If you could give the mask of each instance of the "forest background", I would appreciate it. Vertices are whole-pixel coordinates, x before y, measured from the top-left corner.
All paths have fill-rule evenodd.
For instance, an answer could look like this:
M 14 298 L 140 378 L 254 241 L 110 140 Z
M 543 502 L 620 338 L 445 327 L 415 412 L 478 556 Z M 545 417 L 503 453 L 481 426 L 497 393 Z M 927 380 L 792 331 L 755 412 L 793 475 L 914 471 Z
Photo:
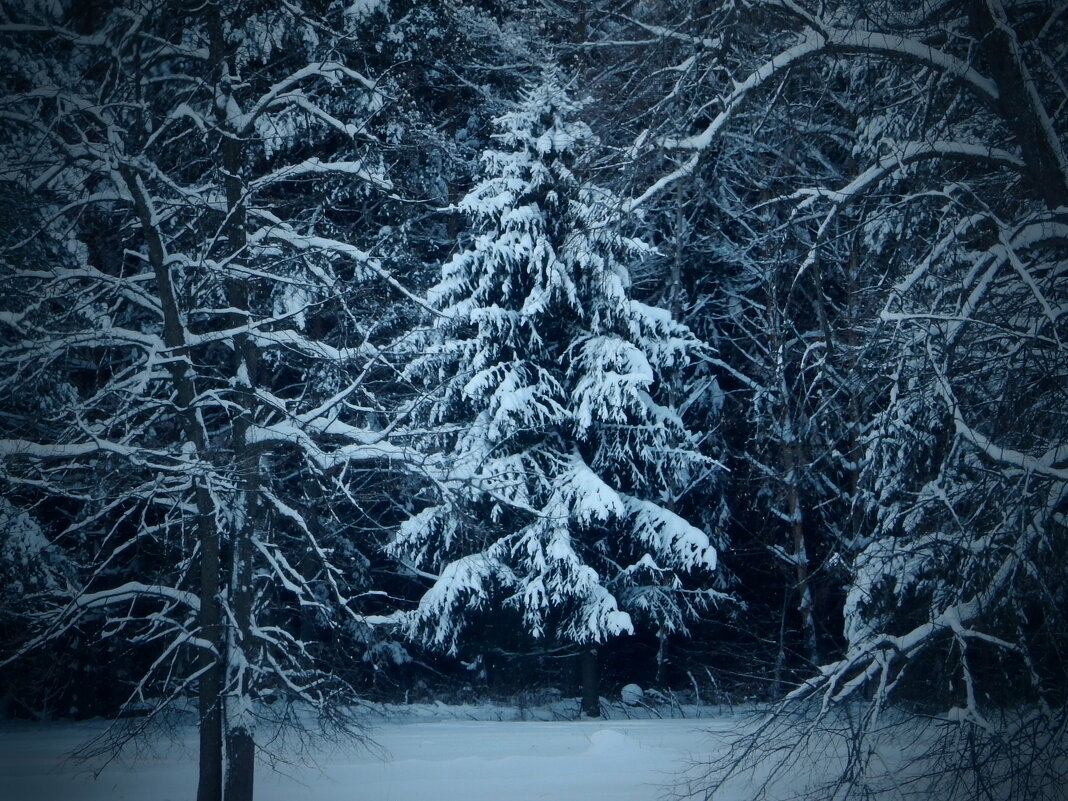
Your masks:
M 1068 351 L 1065 347 L 1068 217 L 1066 10 L 1055 2 L 570 2 L 209 2 L 2 2 L 0 221 L 0 597 L 5 715 L 120 717 L 120 741 L 173 715 L 192 714 L 200 726 L 200 801 L 251 799 L 254 761 L 279 727 L 350 724 L 354 701 L 581 694 L 585 714 L 598 714 L 598 698 L 632 682 L 687 701 L 770 701 L 775 711 L 736 764 L 800 753 L 817 723 L 846 732 L 856 749 L 839 785 L 861 794 L 876 740 L 894 725 L 929 725 L 939 738 L 920 771 L 969 798 L 1058 792 L 1065 754 Z M 701 793 L 724 774 L 712 764 Z

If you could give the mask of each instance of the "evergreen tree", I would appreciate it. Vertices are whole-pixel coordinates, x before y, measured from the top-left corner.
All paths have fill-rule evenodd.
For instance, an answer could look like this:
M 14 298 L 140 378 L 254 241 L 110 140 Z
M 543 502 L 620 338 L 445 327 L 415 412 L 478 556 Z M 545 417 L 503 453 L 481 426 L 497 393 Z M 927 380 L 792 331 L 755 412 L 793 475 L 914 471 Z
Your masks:
M 677 633 L 718 593 L 693 587 L 685 576 L 705 577 L 716 566 L 716 552 L 707 535 L 670 510 L 677 489 L 708 478 L 718 465 L 698 453 L 695 438 L 667 400 L 672 374 L 697 356 L 702 344 L 666 312 L 631 299 L 628 265 L 650 252 L 642 241 L 624 236 L 617 199 L 608 191 L 583 181 L 578 172 L 595 139 L 553 70 L 514 109 L 495 120 L 502 149 L 484 154 L 485 177 L 459 204 L 478 232 L 470 243 L 443 266 L 441 280 L 428 295 L 436 314 L 408 373 L 426 393 L 416 425 L 439 494 L 435 501 L 403 523 L 390 549 L 409 566 L 433 578 L 433 584 L 404 622 L 410 636 L 455 653 L 464 629 L 501 615 L 513 615 L 533 639 L 590 647 L 644 624 Z

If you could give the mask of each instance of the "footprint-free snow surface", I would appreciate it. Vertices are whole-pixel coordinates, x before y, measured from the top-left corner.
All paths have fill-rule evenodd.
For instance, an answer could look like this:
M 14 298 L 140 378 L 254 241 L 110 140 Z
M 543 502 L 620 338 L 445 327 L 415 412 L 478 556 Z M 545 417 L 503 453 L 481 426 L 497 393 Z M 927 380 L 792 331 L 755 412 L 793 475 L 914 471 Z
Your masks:
M 319 744 L 302 763 L 257 766 L 256 801 L 585 801 L 656 801 L 691 757 L 699 757 L 727 737 L 738 722 L 730 716 L 659 719 L 612 718 L 604 720 L 499 720 L 501 710 L 424 708 L 399 714 L 373 716 L 369 734 L 379 747 L 369 749 L 350 744 Z M 181 730 L 173 741 L 161 740 L 112 762 L 94 778 L 91 766 L 65 758 L 105 726 L 100 722 L 70 723 L 7 723 L 0 724 L 0 801 L 194 801 L 196 784 L 195 731 Z

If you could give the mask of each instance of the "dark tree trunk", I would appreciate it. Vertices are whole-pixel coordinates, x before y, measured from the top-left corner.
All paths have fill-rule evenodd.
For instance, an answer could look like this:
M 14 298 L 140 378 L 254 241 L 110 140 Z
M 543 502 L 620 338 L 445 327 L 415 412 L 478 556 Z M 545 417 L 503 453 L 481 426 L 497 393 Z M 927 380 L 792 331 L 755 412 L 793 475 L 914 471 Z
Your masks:
M 197 511 L 197 534 L 200 553 L 198 626 L 201 639 L 211 647 L 200 649 L 198 690 L 199 752 L 197 801 L 222 801 L 223 771 L 223 748 L 221 696 L 224 667 L 222 662 L 224 650 L 221 609 L 218 601 L 221 571 L 219 532 L 215 522 L 215 504 L 210 492 L 202 480 L 195 479 L 194 494 Z M 175 355 L 183 354 L 187 347 L 176 293 L 165 257 L 165 250 L 147 197 L 135 192 L 133 203 L 145 234 L 150 263 L 154 272 L 164 323 L 164 341 Z M 175 358 L 167 364 L 178 401 L 179 417 L 186 442 L 193 445 L 197 454 L 206 459 L 207 437 L 194 405 L 197 394 L 195 374 L 185 360 Z M 123 168 L 125 184 L 135 188 L 140 185 L 130 168 Z
M 1021 44 L 1000 3 L 989 0 L 971 0 L 967 9 L 981 45 L 980 51 L 999 90 L 1001 116 L 1016 138 L 1026 165 L 1029 182 L 1051 209 L 1068 204 L 1068 177 L 1065 172 L 1065 155 L 1058 139 L 1054 136 L 1052 123 L 1023 58 Z
M 230 730 L 227 735 L 227 766 L 225 788 L 225 801 L 253 801 L 255 748 L 253 737 L 245 727 Z
M 226 590 L 232 618 L 227 646 L 248 652 L 252 622 L 252 540 L 258 521 L 258 501 L 261 479 L 256 451 L 247 445 L 247 435 L 253 423 L 258 360 L 255 345 L 246 334 L 234 338 L 234 389 L 240 410 L 232 423 L 232 468 L 236 469 L 238 498 L 242 513 L 230 534 L 231 562 Z M 202 703 L 207 703 L 209 693 L 214 691 L 213 715 L 220 717 L 217 736 L 215 719 L 210 720 L 212 733 L 225 749 L 225 775 L 212 776 L 216 796 L 198 797 L 198 801 L 253 801 L 255 745 L 247 717 L 251 696 L 249 671 L 237 668 L 220 655 L 217 675 L 225 676 L 225 685 L 202 684 Z M 218 156 L 224 179 L 227 212 L 222 227 L 227 253 L 233 264 L 243 260 L 246 243 L 245 217 L 244 150 L 241 136 L 231 128 L 233 121 L 227 110 L 234 101 L 230 79 L 229 52 L 220 4 L 212 3 L 207 8 L 210 59 L 213 67 L 213 82 L 219 97 L 231 102 L 217 103 L 218 127 L 222 134 Z M 249 307 L 249 287 L 247 281 L 230 278 L 226 283 L 227 301 L 236 312 L 228 322 L 237 328 L 246 320 Z M 216 592 L 223 576 L 218 540 L 214 551 Z M 219 654 L 225 654 L 220 616 Z M 207 721 L 201 713 L 202 742 Z M 202 785 L 207 782 L 202 768 Z
M 803 524 L 803 518 L 798 483 L 802 466 L 796 452 L 796 446 L 788 442 L 784 447 L 784 458 L 787 480 L 786 490 L 787 510 L 790 522 L 798 604 L 804 641 L 805 655 L 811 665 L 819 665 L 820 661 L 816 631 L 810 570 Z
M 590 717 L 600 717 L 598 654 L 596 647 L 589 647 L 581 651 L 579 656 L 580 666 L 582 699 L 581 708 L 582 713 Z
M 219 585 L 219 546 L 217 534 L 213 531 L 206 536 L 201 535 L 201 549 L 200 626 L 203 636 L 218 649 L 215 653 L 205 650 L 201 650 L 201 668 L 203 672 L 198 683 L 199 751 L 197 801 L 222 801 L 223 755 L 221 693 L 222 689 L 222 652 L 220 611 L 217 600 Z

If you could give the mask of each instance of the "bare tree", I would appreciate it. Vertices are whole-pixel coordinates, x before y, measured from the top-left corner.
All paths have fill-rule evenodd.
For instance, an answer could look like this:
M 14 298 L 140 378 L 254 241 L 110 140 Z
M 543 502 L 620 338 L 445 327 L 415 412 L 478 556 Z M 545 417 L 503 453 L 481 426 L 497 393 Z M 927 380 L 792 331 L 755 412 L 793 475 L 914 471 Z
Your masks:
M 304 638 L 310 625 L 356 644 L 367 626 L 370 594 L 358 543 L 345 543 L 328 517 L 332 500 L 352 500 L 363 466 L 383 467 L 400 456 L 366 387 L 381 358 L 372 342 L 374 285 L 396 285 L 373 255 L 351 243 L 335 210 L 389 188 L 368 125 L 386 99 L 372 80 L 343 61 L 363 19 L 322 5 L 118 1 L 101 5 L 5 3 L 0 12 L 7 92 L 0 105 L 4 134 L 3 181 L 26 200 L 21 228 L 5 238 L 2 314 L 5 407 L 22 411 L 3 426 L 4 491 L 80 569 L 65 583 L 52 582 L 35 596 L 35 630 L 23 653 L 83 625 L 142 646 L 151 655 L 125 703 L 158 713 L 196 694 L 200 735 L 199 801 L 251 799 L 258 726 L 291 722 L 291 704 L 311 705 L 329 720 L 352 693 Z M 335 155 L 330 161 L 312 155 L 318 147 Z
M 852 330 L 871 340 L 858 365 L 829 384 L 854 456 L 843 460 L 857 485 L 851 503 L 860 523 L 840 544 L 845 567 L 843 651 L 797 687 L 738 749 L 695 775 L 690 794 L 710 798 L 725 779 L 753 766 L 783 774 L 829 735 L 842 737 L 844 766 L 813 797 L 847 797 L 894 790 L 976 797 L 1054 797 L 1060 786 L 1057 763 L 1065 755 L 1064 591 L 1065 482 L 1064 401 L 1064 230 L 1068 180 L 1065 164 L 1064 13 L 1049 3 L 946 2 L 905 9 L 896 4 L 808 4 L 785 1 L 746 3 L 672 73 L 691 76 L 671 86 L 705 86 L 704 100 L 672 136 L 650 128 L 638 143 L 652 142 L 676 162 L 630 201 L 633 208 L 661 203 L 669 188 L 695 179 L 707 165 L 740 153 L 796 153 L 776 108 L 795 105 L 810 120 L 819 102 L 838 106 L 809 137 L 823 146 L 833 168 L 814 170 L 802 159 L 764 162 L 778 184 L 759 202 L 788 210 L 751 243 L 774 233 L 787 237 L 787 287 L 824 286 L 812 297 L 841 323 L 820 337 L 824 347 L 848 345 Z M 922 727 L 908 766 L 880 771 L 874 747 L 893 725 L 906 740 Z M 775 365 L 773 338 L 804 339 L 795 312 L 772 299 L 759 310 L 788 309 L 787 326 L 769 325 L 763 341 L 764 364 Z M 848 276 L 859 276 L 866 300 L 849 313 Z M 810 451 L 783 466 L 813 472 L 815 454 Z M 783 397 L 795 403 L 802 382 L 784 386 Z M 848 291 L 829 291 L 832 278 Z

